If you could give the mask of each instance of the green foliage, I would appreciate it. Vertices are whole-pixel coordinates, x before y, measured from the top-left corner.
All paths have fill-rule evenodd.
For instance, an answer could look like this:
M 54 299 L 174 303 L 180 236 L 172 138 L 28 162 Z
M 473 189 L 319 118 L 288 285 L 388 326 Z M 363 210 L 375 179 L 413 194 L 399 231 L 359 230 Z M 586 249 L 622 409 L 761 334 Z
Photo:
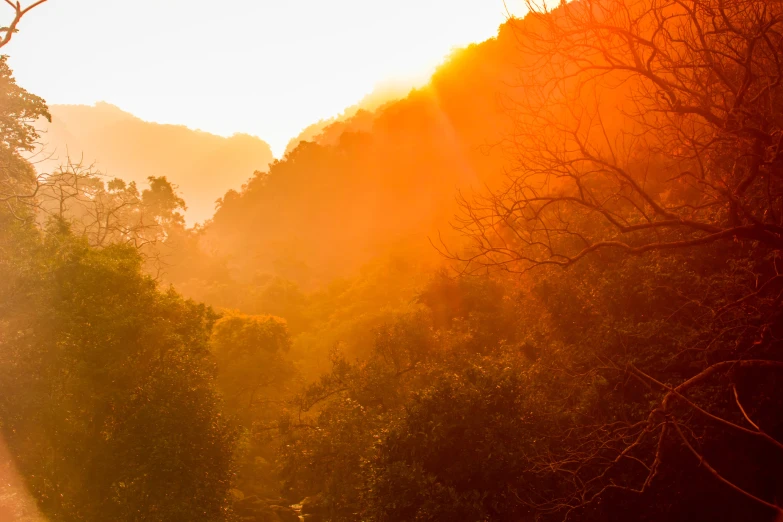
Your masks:
M 262 411 L 269 409 L 265 402 L 272 395 L 280 395 L 286 384 L 294 375 L 293 365 L 284 357 L 290 349 L 291 342 L 285 321 L 271 316 L 250 316 L 234 312 L 226 312 L 214 325 L 211 338 L 211 348 L 218 363 L 220 388 L 226 398 L 226 405 L 229 412 L 242 418 L 245 425 L 263 420 Z
M 255 495 L 265 498 L 273 498 L 279 495 L 279 483 L 273 471 L 276 447 L 274 440 L 269 437 L 270 429 L 284 413 L 285 407 L 284 399 L 291 393 L 297 372 L 289 357 L 291 342 L 286 322 L 278 317 L 248 315 L 233 311 L 227 311 L 215 322 L 210 339 L 210 347 L 217 362 L 218 374 L 217 385 L 224 398 L 226 414 L 241 435 L 241 439 L 235 451 L 237 467 L 233 483 L 236 490 L 247 496 Z
M 21 157 L 20 153 L 32 151 L 39 136 L 33 124 L 40 117 L 51 119 L 45 103 L 42 99 L 29 93 L 17 85 L 7 62 L 7 56 L 0 56 L 0 228 L 5 228 L 9 219 L 26 220 L 31 218 L 30 199 L 35 193 L 36 175 L 32 166 Z
M 645 513 L 643 520 L 680 519 L 693 502 L 709 517 L 724 513 L 764 520 L 764 509 L 733 496 L 715 503 L 713 497 L 724 486 L 699 470 L 697 461 L 669 435 L 663 439 L 661 454 L 655 450 L 661 425 L 649 420 L 667 390 L 631 374 L 628 368 L 642 368 L 660 381 L 675 387 L 715 360 L 738 357 L 775 357 L 779 346 L 768 334 L 780 311 L 763 300 L 743 311 L 730 308 L 754 286 L 752 274 L 775 272 L 766 254 L 736 246 L 711 246 L 684 253 L 607 260 L 589 259 L 568 271 L 557 268 L 541 270 L 525 280 L 481 277 L 454 279 L 436 273 L 418 295 L 422 308 L 375 327 L 370 355 L 353 363 L 336 356 L 332 371 L 302 393 L 298 420 L 285 423 L 281 469 L 290 498 L 317 496 L 328 520 L 562 520 L 605 520 Z M 686 422 L 712 460 L 755 491 L 768 491 L 778 459 L 765 447 L 746 453 L 755 446 L 724 432 L 681 404 L 671 412 Z M 738 374 L 732 378 L 765 427 L 778 435 L 783 427 L 774 414 L 781 396 L 772 374 L 760 371 L 755 378 Z M 692 392 L 691 398 L 713 413 L 741 425 L 743 418 L 720 379 Z M 745 448 L 745 460 L 720 450 L 738 444 Z M 656 453 L 663 461 L 645 488 Z M 716 255 L 732 259 L 725 266 L 713 263 Z M 638 437 L 625 458 L 617 458 Z M 671 494 L 688 491 L 687 499 Z
M 14 153 L 33 150 L 39 135 L 33 124 L 37 119 L 43 117 L 51 121 L 51 116 L 43 99 L 28 92 L 17 85 L 7 62 L 7 56 L 3 55 L 0 58 L 0 109 L 0 148 Z
M 333 125 L 221 200 L 213 222 L 190 231 L 183 227 L 184 202 L 165 178 L 150 177 L 148 190 L 68 165 L 40 187 L 30 207 L 17 204 L 37 184 L 32 168 L 17 155 L 36 139 L 29 118 L 46 115 L 43 102 L 18 88 L 6 73 L 2 155 L 15 165 L 5 180 L 7 208 L 0 209 L 0 429 L 33 495 L 52 521 L 136 520 L 193 521 L 294 517 L 284 504 L 300 501 L 317 518 L 333 521 L 771 520 L 781 491 L 783 328 L 779 216 L 778 131 L 717 125 L 705 168 L 722 183 L 747 170 L 749 191 L 739 199 L 722 188 L 694 189 L 691 172 L 671 177 L 654 146 L 619 158 L 627 171 L 580 149 L 596 170 L 575 167 L 560 141 L 569 119 L 555 115 L 536 137 L 548 146 L 521 148 L 526 177 L 489 200 L 471 237 L 484 247 L 488 268 L 536 270 L 452 277 L 435 270 L 413 237 L 444 221 L 455 180 L 491 179 L 491 165 L 467 149 L 500 121 L 487 116 L 495 96 L 485 77 L 498 80 L 512 75 L 505 61 L 516 40 L 511 20 L 496 39 L 455 54 L 428 87 L 381 109 Z M 177 247 L 170 281 L 189 293 L 231 310 L 219 313 L 162 288 L 144 272 L 155 242 Z M 557 172 L 578 183 L 572 194 L 551 189 L 558 201 L 539 200 L 542 180 Z M 771 137 L 753 154 L 724 140 L 730 134 L 743 143 L 769 131 Z M 739 219 L 755 223 L 706 242 L 703 235 Z M 731 16 L 768 15 L 760 2 Z M 673 115 L 682 109 L 667 97 L 653 99 Z M 551 16 L 574 14 L 586 3 L 568 4 Z M 678 167 L 683 149 L 664 140 Z M 758 101 L 778 86 L 773 81 L 750 98 Z M 32 225 L 32 208 L 54 216 Z M 634 132 L 601 123 L 607 143 L 612 132 Z M 668 242 L 666 248 L 635 249 L 649 241 Z M 569 259 L 597 238 L 607 241 Z M 678 121 L 661 126 L 682 137 Z M 602 0 L 591 5 L 626 6 L 619 0 Z M 508 264 L 495 255 L 519 255 Z M 542 29 L 531 16 L 527 28 Z
M 436 376 L 425 389 L 413 395 L 401 419 L 392 424 L 379 445 L 372 467 L 366 498 L 367 517 L 372 520 L 523 520 L 529 512 L 518 500 L 520 482 L 524 481 L 530 455 L 542 437 L 541 419 L 530 409 L 527 398 L 529 392 L 524 363 L 518 356 L 498 358 L 478 358 L 460 372 Z M 543 490 L 544 484 L 540 482 L 535 486 Z
M 91 246 L 102 247 L 112 244 L 123 244 L 135 246 L 147 259 L 160 259 L 164 254 L 166 242 L 175 235 L 181 235 L 184 228 L 184 219 L 180 211 L 185 210 L 185 204 L 165 177 L 148 177 L 149 188 L 140 192 L 135 182 L 127 183 L 120 179 L 106 179 L 102 174 L 80 164 L 68 163 L 46 177 L 45 183 L 38 188 L 36 209 L 40 223 L 52 218 L 68 222 L 74 234 L 85 237 Z
M 2 373 L 1 377 L 3 433 L 44 513 L 53 520 L 219 520 L 227 518 L 227 498 L 231 477 L 234 434 L 222 419 L 214 384 L 215 363 L 209 350 L 209 335 L 216 316 L 208 307 L 184 300 L 172 291 L 160 292 L 155 283 L 141 272 L 142 259 L 134 249 L 118 244 L 96 251 L 61 227 L 53 227 L 33 253 L 39 268 L 22 274 L 16 284 L 13 307 L 4 310 Z

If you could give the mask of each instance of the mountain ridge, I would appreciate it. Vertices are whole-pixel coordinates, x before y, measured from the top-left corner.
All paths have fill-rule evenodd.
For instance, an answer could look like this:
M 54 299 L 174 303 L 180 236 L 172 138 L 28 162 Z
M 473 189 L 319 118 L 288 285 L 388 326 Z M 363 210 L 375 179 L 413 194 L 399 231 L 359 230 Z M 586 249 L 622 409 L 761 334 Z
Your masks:
M 205 221 L 211 217 L 215 209 L 215 203 L 227 190 L 238 189 L 257 171 L 265 171 L 274 158 L 270 146 L 258 137 L 239 132 L 227 137 L 177 124 L 165 124 L 146 121 L 108 102 L 98 102 L 93 105 L 70 104 L 66 105 L 51 104 L 52 123 L 38 122 L 42 132 L 41 148 L 34 153 L 41 161 L 36 162 L 36 167 L 40 173 L 53 171 L 66 161 L 91 166 L 111 178 L 116 177 L 140 183 L 150 176 L 166 176 L 168 180 L 175 184 L 188 206 L 185 216 L 189 225 Z

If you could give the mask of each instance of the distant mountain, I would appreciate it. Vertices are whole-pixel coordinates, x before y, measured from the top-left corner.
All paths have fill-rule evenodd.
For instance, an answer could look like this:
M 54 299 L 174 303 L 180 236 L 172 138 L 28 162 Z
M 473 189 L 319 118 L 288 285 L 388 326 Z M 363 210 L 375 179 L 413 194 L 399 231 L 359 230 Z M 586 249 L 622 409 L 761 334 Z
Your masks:
M 388 98 L 366 108 L 359 104 L 335 119 L 313 125 L 291 143 L 285 156 L 273 163 L 267 173 L 257 173 L 241 191 L 227 192 L 202 237 L 203 249 L 225 260 L 231 276 L 244 284 L 275 274 L 307 288 L 318 288 L 338 277 L 350 276 L 367 263 L 391 254 L 420 262 L 438 262 L 441 258 L 428 239 L 448 238 L 453 232 L 450 224 L 458 210 L 457 191 L 464 193 L 505 182 L 505 172 L 513 166 L 514 143 L 508 138 L 514 130 L 510 99 L 523 94 L 516 87 L 518 44 L 511 22 L 501 27 L 496 37 L 454 52 L 425 85 L 395 100 Z M 212 278 L 210 268 L 198 269 L 192 257 L 179 263 L 175 285 L 183 289 L 187 280 Z
M 51 105 L 52 123 L 43 125 L 46 130 L 42 137 L 44 149 L 40 157 L 48 158 L 36 164 L 40 172 L 50 171 L 66 161 L 69 156 L 74 161 L 82 160 L 108 175 L 142 183 L 149 176 L 165 176 L 177 186 L 188 207 L 186 218 L 190 224 L 208 219 L 213 215 L 216 201 L 230 189 L 238 189 L 257 171 L 265 171 L 274 158 L 269 145 L 257 137 L 239 133 L 227 138 L 177 125 L 160 124 L 144 121 L 108 103 L 100 102 L 94 106 L 78 105 Z

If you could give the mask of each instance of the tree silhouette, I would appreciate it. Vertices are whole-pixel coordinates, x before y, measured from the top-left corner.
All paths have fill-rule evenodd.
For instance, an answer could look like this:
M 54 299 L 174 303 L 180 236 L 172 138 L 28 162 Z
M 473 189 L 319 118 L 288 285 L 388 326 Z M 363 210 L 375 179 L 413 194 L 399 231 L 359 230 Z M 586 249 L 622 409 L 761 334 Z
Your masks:
M 509 142 L 518 159 L 504 186 L 479 197 L 460 199 L 463 212 L 454 226 L 469 239 L 470 247 L 463 252 L 445 251 L 467 273 L 500 270 L 519 274 L 548 264 L 566 268 L 589 258 L 605 265 L 625 256 L 652 253 L 702 252 L 705 262 L 745 266 L 752 282 L 736 294 L 716 285 L 694 301 L 707 310 L 700 320 L 707 342 L 695 350 L 688 376 L 679 383 L 664 382 L 636 366 L 634 356 L 594 355 L 588 375 L 609 371 L 638 381 L 658 398 L 645 419 L 575 428 L 563 438 L 563 452 L 543 457 L 538 471 L 566 475 L 570 494 L 530 503 L 543 512 L 571 512 L 600 499 L 609 489 L 645 492 L 666 462 L 666 446 L 672 439 L 693 455 L 714 478 L 757 503 L 783 514 L 781 507 L 744 487 L 707 458 L 693 427 L 704 422 L 720 429 L 725 437 L 748 437 L 776 452 L 783 450 L 783 444 L 766 433 L 748 414 L 735 385 L 753 375 L 779 378 L 783 368 L 775 333 L 781 297 L 778 261 L 783 242 L 783 67 L 779 58 L 783 42 L 783 3 L 748 0 L 584 0 L 562 5 L 552 12 L 530 0 L 531 19 L 518 25 L 518 43 L 530 62 L 520 70 L 522 97 L 515 105 L 516 132 Z M 742 417 L 739 424 L 713 412 L 693 395 L 715 406 L 729 390 Z M 726 332 L 736 328 L 752 334 L 739 336 L 729 354 L 714 349 Z M 616 474 L 628 464 L 644 470 L 638 482 Z

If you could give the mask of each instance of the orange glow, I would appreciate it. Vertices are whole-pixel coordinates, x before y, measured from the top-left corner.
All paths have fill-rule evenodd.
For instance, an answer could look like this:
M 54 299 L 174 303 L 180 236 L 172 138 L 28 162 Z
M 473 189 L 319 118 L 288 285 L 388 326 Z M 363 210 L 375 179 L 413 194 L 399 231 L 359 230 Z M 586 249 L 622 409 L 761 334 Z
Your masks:
M 25 38 L 17 38 L 6 48 L 19 82 L 52 104 L 90 104 L 105 100 L 147 121 L 180 124 L 225 136 L 240 132 L 258 136 L 270 143 L 275 154 L 280 156 L 289 140 L 311 123 L 336 115 L 371 92 L 379 84 L 391 80 L 410 86 L 424 83 L 437 64 L 454 48 L 491 37 L 508 15 L 502 0 L 403 0 L 395 3 L 346 0 L 327 2 L 316 0 L 282 1 L 234 0 L 220 3 L 184 0 L 121 2 L 100 0 L 52 1 L 24 22 Z M 513 0 L 505 4 L 521 13 L 523 0 Z

